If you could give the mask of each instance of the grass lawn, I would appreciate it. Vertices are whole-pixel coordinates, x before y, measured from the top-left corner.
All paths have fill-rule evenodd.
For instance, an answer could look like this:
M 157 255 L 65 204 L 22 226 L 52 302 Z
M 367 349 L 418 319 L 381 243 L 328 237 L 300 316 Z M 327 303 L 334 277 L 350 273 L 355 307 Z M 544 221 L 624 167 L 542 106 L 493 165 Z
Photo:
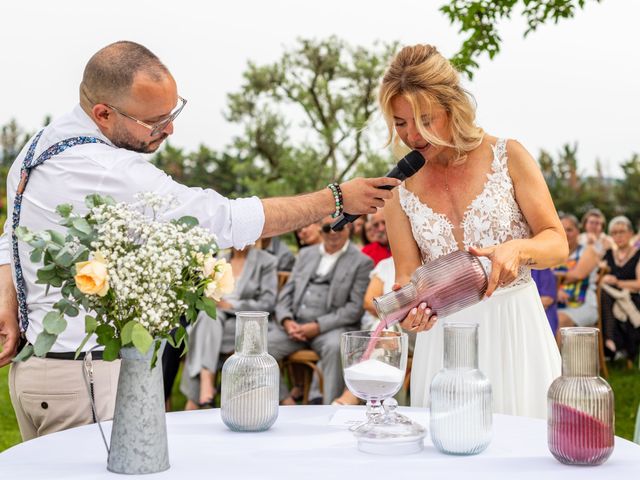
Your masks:
M 640 400 L 640 371 L 636 369 L 629 371 L 620 363 L 610 365 L 610 373 L 609 382 L 614 390 L 616 407 L 616 435 L 631 440 L 633 439 L 636 414 Z M 20 442 L 20 436 L 10 400 L 7 381 L 9 368 L 0 368 L 0 452 Z M 182 410 L 187 399 L 178 391 L 179 376 L 174 385 L 171 400 L 173 410 Z

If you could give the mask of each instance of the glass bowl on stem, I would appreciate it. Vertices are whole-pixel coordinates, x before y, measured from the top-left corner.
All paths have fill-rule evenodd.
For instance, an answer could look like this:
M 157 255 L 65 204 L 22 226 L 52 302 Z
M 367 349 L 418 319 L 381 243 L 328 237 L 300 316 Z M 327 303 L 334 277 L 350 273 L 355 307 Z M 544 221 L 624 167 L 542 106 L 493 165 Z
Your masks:
M 353 395 L 367 402 L 366 421 L 352 429 L 358 441 L 358 447 L 361 451 L 378 454 L 401 454 L 414 453 L 422 450 L 424 437 L 426 433 L 425 428 L 406 417 L 396 412 L 397 402 L 392 398 L 402 387 L 406 372 L 408 349 L 408 338 L 406 333 L 375 330 L 377 331 L 356 331 L 343 333 L 341 339 L 341 352 L 345 384 Z

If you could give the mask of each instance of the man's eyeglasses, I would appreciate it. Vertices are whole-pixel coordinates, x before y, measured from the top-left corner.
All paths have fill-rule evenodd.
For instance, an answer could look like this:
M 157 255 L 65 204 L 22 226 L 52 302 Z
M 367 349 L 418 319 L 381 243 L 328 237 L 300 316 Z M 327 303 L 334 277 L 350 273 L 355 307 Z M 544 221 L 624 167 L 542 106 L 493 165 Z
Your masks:
M 153 124 L 149 124 L 123 112 L 111 104 L 104 104 L 123 116 L 150 130 L 150 136 L 154 137 L 158 135 L 179 115 L 186 104 L 187 100 L 179 96 L 178 95 L 179 105 L 167 117 Z

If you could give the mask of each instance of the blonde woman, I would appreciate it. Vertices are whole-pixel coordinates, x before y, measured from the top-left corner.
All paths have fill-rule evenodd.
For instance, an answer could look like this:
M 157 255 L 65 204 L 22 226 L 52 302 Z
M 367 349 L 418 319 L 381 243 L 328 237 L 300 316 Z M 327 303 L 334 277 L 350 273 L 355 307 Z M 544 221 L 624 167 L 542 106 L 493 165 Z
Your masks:
M 395 263 L 397 284 L 405 284 L 419 265 L 459 249 L 468 250 L 479 257 L 489 274 L 489 283 L 485 301 L 441 320 L 424 304 L 413 310 L 402 323 L 402 328 L 419 333 L 414 354 L 411 382 L 411 404 L 417 406 L 428 405 L 430 381 L 442 366 L 443 342 L 443 323 L 451 321 L 479 322 L 479 365 L 492 382 L 494 412 L 535 417 L 546 417 L 546 395 L 549 384 L 560 374 L 560 357 L 535 285 L 531 279 L 530 268 L 542 269 L 557 264 L 568 255 L 567 241 L 542 175 L 534 159 L 518 142 L 489 135 L 475 124 L 475 109 L 469 94 L 461 87 L 458 73 L 433 45 L 417 45 L 403 48 L 392 61 L 382 81 L 379 93 L 379 102 L 389 129 L 389 141 L 399 141 L 422 154 L 426 161 L 422 169 L 395 190 L 393 199 L 385 205 L 387 229 Z

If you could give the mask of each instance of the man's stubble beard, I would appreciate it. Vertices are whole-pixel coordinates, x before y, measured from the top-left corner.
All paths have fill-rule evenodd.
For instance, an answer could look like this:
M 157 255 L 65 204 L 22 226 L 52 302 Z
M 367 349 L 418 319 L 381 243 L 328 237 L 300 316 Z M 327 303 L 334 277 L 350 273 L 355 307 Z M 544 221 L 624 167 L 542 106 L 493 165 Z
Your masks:
M 146 142 L 138 140 L 125 129 L 117 125 L 113 133 L 113 138 L 110 139 L 115 146 L 139 153 L 153 153 L 157 150 L 168 135 L 164 133 L 151 141 L 152 142 Z

